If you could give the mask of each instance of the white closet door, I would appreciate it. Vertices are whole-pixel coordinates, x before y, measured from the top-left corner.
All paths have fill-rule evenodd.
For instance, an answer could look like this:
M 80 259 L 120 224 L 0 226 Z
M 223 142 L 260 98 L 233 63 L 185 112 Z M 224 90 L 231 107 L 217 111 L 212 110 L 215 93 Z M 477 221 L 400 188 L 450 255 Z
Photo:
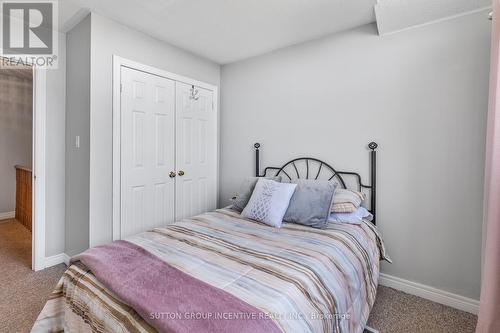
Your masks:
M 122 93 L 121 98 L 121 229 L 120 238 L 144 231 L 173 222 L 174 216 L 174 202 L 175 178 L 170 178 L 169 173 L 174 170 L 175 108 L 175 82 L 171 80 L 143 72 L 122 67 L 121 72 Z
M 176 169 L 178 173 L 176 180 L 176 220 L 202 213 L 216 208 L 216 168 L 217 164 L 216 147 L 217 141 L 216 124 L 217 120 L 216 113 L 213 107 L 213 91 L 195 87 L 198 93 L 194 99 L 192 95 L 193 86 L 176 81 Z

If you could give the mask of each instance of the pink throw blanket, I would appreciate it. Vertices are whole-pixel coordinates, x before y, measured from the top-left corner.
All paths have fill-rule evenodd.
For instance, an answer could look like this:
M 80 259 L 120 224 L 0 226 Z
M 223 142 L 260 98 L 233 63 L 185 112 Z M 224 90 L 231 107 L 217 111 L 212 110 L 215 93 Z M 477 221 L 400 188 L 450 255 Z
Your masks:
M 281 331 L 274 321 L 261 311 L 225 291 L 212 286 L 189 275 L 169 265 L 139 246 L 126 241 L 117 241 L 110 244 L 90 249 L 72 259 L 72 263 L 79 261 L 92 271 L 99 281 L 113 292 L 123 301 L 129 305 L 151 325 L 160 332 L 241 332 L 256 333 L 261 332 L 272 333 Z

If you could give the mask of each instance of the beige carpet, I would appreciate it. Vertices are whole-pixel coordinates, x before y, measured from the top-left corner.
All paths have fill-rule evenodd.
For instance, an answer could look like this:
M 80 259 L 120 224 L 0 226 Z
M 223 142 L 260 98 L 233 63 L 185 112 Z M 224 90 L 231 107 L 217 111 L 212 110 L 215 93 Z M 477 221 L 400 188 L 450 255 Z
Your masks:
M 475 315 L 455 309 L 389 288 L 381 286 L 379 286 L 376 301 L 369 319 L 368 325 L 378 330 L 382 333 L 457 333 L 474 332 L 477 319 Z
M 31 234 L 19 223 L 14 220 L 5 222 L 0 221 L 0 322 L 0 332 L 11 333 L 18 333 L 29 332 L 34 321 L 43 307 L 46 299 L 56 284 L 65 269 L 64 264 L 39 272 L 31 272 Z M 369 325 L 383 333 L 451 333 L 474 332 L 475 324 L 477 319 L 475 315 L 460 311 L 385 287 L 379 287 L 376 303 L 369 320 Z
M 54 288 L 65 269 L 65 265 L 60 265 L 38 272 L 32 272 L 31 267 L 31 233 L 17 221 L 16 220 L 0 221 L 0 332 L 11 333 L 18 333 L 29 332 L 35 320 L 45 303 L 47 297 Z

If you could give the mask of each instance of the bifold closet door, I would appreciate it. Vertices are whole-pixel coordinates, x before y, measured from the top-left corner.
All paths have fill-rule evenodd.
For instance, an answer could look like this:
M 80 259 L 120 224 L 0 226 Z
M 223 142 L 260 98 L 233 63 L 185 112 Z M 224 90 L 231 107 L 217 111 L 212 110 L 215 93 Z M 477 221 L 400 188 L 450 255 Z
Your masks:
M 122 92 L 121 97 L 121 233 L 121 238 L 173 222 L 174 218 L 174 202 L 175 180 L 170 173 L 175 170 L 175 81 L 128 68 L 122 66 L 121 73 Z
M 212 210 L 216 208 L 216 200 L 217 158 L 216 154 L 217 136 L 216 130 L 217 120 L 216 113 L 213 106 L 213 91 L 207 90 L 176 81 L 176 168 L 177 172 L 176 183 L 176 220 L 188 217 Z

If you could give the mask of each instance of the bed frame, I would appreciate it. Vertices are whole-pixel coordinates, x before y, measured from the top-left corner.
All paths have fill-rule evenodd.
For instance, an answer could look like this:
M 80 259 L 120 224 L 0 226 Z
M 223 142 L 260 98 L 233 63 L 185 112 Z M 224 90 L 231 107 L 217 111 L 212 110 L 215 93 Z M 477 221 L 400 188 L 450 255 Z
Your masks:
M 376 158 L 378 143 L 371 142 L 367 145 L 370 150 L 370 163 L 371 185 L 367 185 L 363 183 L 360 174 L 354 172 L 342 171 L 338 171 L 329 164 L 319 159 L 308 157 L 302 157 L 291 160 L 287 162 L 281 167 L 266 167 L 261 175 L 260 170 L 260 143 L 254 143 L 255 153 L 255 177 L 277 176 L 280 175 L 286 177 L 291 181 L 294 179 L 326 179 L 330 181 L 336 181 L 342 189 L 348 189 L 344 177 L 350 177 L 354 179 L 356 185 L 354 189 L 358 191 L 368 190 L 370 195 L 370 211 L 373 216 L 373 223 L 376 224 Z M 300 168 L 305 164 L 305 177 L 302 172 L 304 168 Z M 273 172 L 274 170 L 274 174 L 267 174 Z

